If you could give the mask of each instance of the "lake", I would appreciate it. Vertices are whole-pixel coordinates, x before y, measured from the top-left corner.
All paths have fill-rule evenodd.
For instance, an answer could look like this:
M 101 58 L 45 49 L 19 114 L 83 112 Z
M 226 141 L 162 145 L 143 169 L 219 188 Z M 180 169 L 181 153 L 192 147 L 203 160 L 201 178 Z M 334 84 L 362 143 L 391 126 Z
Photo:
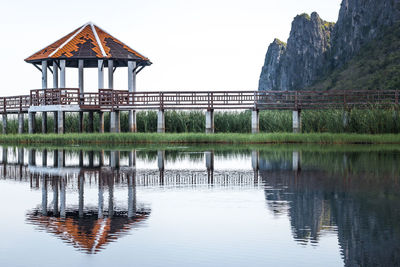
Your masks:
M 267 146 L 151 146 L 108 148 L 70 147 L 0 147 L 0 237 L 0 266 L 268 266 L 400 266 L 400 146 L 310 146 L 272 145 Z

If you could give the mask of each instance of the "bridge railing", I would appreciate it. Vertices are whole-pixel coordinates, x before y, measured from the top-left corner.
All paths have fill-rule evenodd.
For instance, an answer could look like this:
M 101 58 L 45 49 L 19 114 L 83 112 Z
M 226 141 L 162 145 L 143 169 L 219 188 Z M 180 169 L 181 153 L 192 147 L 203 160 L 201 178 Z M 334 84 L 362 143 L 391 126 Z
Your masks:
M 256 109 L 261 110 L 268 109 L 285 110 L 355 108 L 367 108 L 373 105 L 383 107 L 399 105 L 399 92 L 395 90 L 352 90 L 316 91 L 196 91 L 133 92 L 121 90 L 102 89 L 97 92 L 80 94 L 77 88 L 59 88 L 57 89 L 47 89 L 31 90 L 30 96 L 22 96 L 21 109 L 28 108 L 29 104 L 33 106 L 48 105 L 79 105 L 84 109 L 154 109 Z M 19 104 L 19 97 L 8 97 L 5 101 L 6 108 L 3 107 L 5 98 L 0 98 L 0 110 L 17 109 Z

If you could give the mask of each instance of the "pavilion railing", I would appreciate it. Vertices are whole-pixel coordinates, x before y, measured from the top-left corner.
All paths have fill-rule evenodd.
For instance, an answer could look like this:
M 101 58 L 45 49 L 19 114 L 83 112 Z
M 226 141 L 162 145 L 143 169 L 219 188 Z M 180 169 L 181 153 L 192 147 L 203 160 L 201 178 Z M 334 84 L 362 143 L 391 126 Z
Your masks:
M 268 110 L 291 110 L 314 109 L 337 109 L 368 108 L 372 106 L 378 106 L 382 108 L 398 106 L 399 102 L 399 91 L 395 90 L 342 90 L 320 91 L 175 91 L 153 92 L 130 92 L 122 90 L 101 89 L 97 92 L 80 93 L 78 88 L 58 88 L 56 89 L 47 89 L 31 90 L 30 96 L 22 96 L 22 101 L 19 105 L 19 97 L 0 98 L 0 105 L 7 105 L 2 110 L 15 109 L 21 106 L 23 110 L 30 106 L 59 105 L 78 105 L 83 109 L 115 110 L 142 109 L 205 109 L 209 110 L 218 109 L 245 109 Z

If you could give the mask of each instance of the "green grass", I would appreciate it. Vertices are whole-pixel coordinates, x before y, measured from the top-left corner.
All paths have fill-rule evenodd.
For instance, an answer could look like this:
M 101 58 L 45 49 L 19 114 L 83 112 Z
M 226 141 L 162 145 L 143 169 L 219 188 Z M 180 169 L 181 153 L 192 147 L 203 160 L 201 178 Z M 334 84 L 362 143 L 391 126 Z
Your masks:
M 121 144 L 400 144 L 400 134 L 381 134 L 377 135 L 363 134 L 346 134 L 314 133 L 299 134 L 287 133 L 271 133 L 251 134 L 229 133 L 206 134 L 200 133 L 167 133 L 163 134 L 151 133 L 109 133 L 101 134 L 97 133 L 89 134 L 78 134 L 74 133 L 65 135 L 49 134 L 31 134 L 15 135 L 17 134 L 0 135 L 0 143 L 5 144 L 46 144 L 69 145 L 94 144 L 104 145 Z

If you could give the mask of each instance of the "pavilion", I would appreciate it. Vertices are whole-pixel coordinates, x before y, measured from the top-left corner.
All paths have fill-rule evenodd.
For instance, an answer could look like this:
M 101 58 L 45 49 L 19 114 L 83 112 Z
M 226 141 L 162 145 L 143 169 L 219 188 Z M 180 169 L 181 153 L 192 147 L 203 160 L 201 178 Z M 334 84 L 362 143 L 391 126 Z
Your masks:
M 91 22 L 88 22 L 60 39 L 25 59 L 25 61 L 32 64 L 42 72 L 42 92 L 45 96 L 50 90 L 62 93 L 62 89 L 67 88 L 66 79 L 66 72 L 67 68 L 78 68 L 78 74 L 79 94 L 82 99 L 85 92 L 84 83 L 84 68 L 98 68 L 98 86 L 99 92 L 113 90 L 114 88 L 114 71 L 120 67 L 127 67 L 128 73 L 128 92 L 136 92 L 136 76 L 143 68 L 152 64 L 150 60 L 146 57 L 134 50 Z M 62 105 L 58 103 L 54 105 L 42 105 L 30 106 L 28 110 L 28 115 L 29 133 L 34 133 L 35 125 L 35 116 L 36 112 L 42 112 L 42 132 L 47 133 L 47 112 L 53 112 L 54 116 L 54 131 L 60 133 L 64 133 L 65 127 L 65 112 L 79 112 L 79 131 L 83 132 L 83 112 L 89 112 L 89 131 L 93 129 L 93 109 L 86 110 L 79 105 Z M 118 110 L 111 110 L 110 127 L 111 132 L 120 132 L 120 115 Z M 136 115 L 134 110 L 129 110 L 129 129 L 132 133 L 136 131 Z M 100 117 L 100 132 L 104 132 L 104 113 L 98 109 Z M 108 68 L 108 87 L 104 86 L 104 68 Z M 48 87 L 48 70 L 52 73 L 53 83 L 52 87 Z M 19 123 L 23 125 L 23 116 L 20 116 Z

